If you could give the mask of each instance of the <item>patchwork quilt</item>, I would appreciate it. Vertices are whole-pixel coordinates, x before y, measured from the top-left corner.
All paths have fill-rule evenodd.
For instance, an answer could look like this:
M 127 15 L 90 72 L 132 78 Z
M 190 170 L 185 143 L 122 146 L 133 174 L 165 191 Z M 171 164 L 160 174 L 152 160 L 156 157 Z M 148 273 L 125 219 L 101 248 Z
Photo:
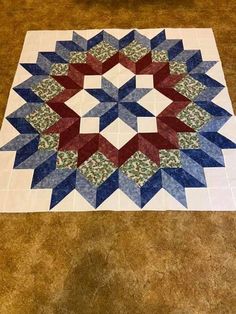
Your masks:
M 108 29 L 104 30 L 65 31 L 28 31 L 10 94 L 0 134 L 0 212 L 114 210 L 236 210 L 236 123 L 212 29 L 146 29 L 138 30 Z

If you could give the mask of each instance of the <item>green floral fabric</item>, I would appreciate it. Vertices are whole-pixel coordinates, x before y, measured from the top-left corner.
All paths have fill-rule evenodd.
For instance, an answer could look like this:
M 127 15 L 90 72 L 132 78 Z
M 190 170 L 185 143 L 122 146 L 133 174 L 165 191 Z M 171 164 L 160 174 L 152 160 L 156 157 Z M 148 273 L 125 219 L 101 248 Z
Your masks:
M 159 168 L 157 164 L 150 160 L 146 155 L 139 151 L 138 151 L 132 155 L 121 167 L 121 171 L 128 177 L 136 183 L 139 187 L 143 186 L 146 181 L 155 173 L 157 172 L 158 168 Z
M 75 63 L 73 64 L 80 63 L 86 63 L 87 56 L 87 52 L 81 52 L 74 51 L 70 52 L 70 54 L 69 63 Z
M 76 151 L 58 151 L 57 155 L 56 168 L 61 169 L 73 169 L 77 168 L 77 161 L 78 155 Z
M 57 122 L 60 118 L 60 116 L 47 105 L 45 103 L 43 106 L 29 114 L 30 115 L 27 115 L 25 119 L 39 132 L 41 133 Z
M 165 50 L 152 50 L 152 61 L 155 62 L 168 62 L 169 58 L 168 57 L 168 52 Z
M 65 75 L 69 74 L 68 73 L 69 68 L 69 64 L 63 63 L 55 63 L 51 65 L 50 75 L 60 76 Z
M 59 141 L 59 134 L 41 134 L 38 147 L 39 150 L 54 150 L 56 151 L 58 147 Z
M 127 57 L 134 62 L 136 62 L 143 57 L 149 52 L 149 49 L 140 43 L 135 40 L 133 40 L 130 44 L 121 50 L 122 53 Z
M 200 82 L 196 80 L 189 75 L 187 75 L 180 81 L 174 87 L 176 91 L 183 95 L 187 98 L 191 100 L 193 100 L 197 98 L 202 91 L 206 89 L 206 86 L 205 86 Z
M 91 184 L 97 187 L 101 185 L 116 169 L 117 167 L 100 152 L 98 151 L 95 153 L 79 167 L 80 171 Z
M 117 49 L 113 47 L 113 46 L 108 43 L 104 41 L 101 42 L 92 48 L 91 48 L 89 52 L 97 59 L 102 62 L 104 62 L 111 57 L 117 52 Z
M 169 61 L 170 73 L 171 74 L 182 74 L 187 73 L 187 67 L 185 62 L 175 61 L 171 61 L 170 63 Z
M 177 168 L 181 167 L 180 152 L 178 149 L 175 149 L 165 150 L 164 149 L 159 151 L 160 162 L 160 166 L 163 168 Z
M 187 125 L 194 129 L 194 130 L 199 131 L 205 124 L 211 120 L 211 115 L 206 111 L 194 103 L 190 103 L 187 107 L 182 110 L 177 116 L 179 119 Z
M 46 102 L 50 100 L 56 96 L 64 90 L 64 87 L 59 84 L 56 80 L 51 77 L 49 77 L 42 80 L 42 81 L 37 84 L 33 85 L 31 88 L 34 93 L 44 101 Z
M 199 148 L 200 143 L 199 142 L 198 134 L 193 132 L 181 132 L 183 133 L 178 133 L 178 139 L 179 145 L 181 149 L 195 149 Z

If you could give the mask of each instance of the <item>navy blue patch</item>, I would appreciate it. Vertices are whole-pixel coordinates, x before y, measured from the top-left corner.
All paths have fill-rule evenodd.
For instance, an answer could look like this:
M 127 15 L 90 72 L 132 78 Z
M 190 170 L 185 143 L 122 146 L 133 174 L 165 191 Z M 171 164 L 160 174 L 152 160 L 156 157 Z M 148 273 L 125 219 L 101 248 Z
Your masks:
M 18 150 L 17 150 L 14 164 L 14 168 L 16 167 L 25 160 L 29 157 L 34 153 L 37 151 L 38 147 L 39 140 L 39 136 L 36 137 L 28 143 L 22 147 Z
M 50 208 L 51 209 L 54 207 L 63 199 L 75 188 L 76 176 L 76 171 L 75 171 L 70 175 L 56 187 L 52 190 L 52 194 Z
M 141 188 L 141 207 L 144 207 L 149 200 L 162 188 L 161 172 L 159 169 Z
M 97 192 L 96 203 L 96 207 L 97 207 L 114 192 L 119 186 L 119 181 L 118 170 L 116 170 L 116 171 L 112 173 L 110 177 L 108 177 L 106 181 L 98 187 Z
M 162 43 L 162 42 L 166 40 L 166 37 L 165 30 L 164 30 L 157 35 L 151 39 L 151 49 L 154 49 L 155 48 Z
M 36 168 L 35 168 L 33 176 L 31 188 L 33 188 L 43 179 L 51 172 L 56 169 L 56 163 L 57 155 L 55 152 L 55 154 L 49 157 L 49 158 Z

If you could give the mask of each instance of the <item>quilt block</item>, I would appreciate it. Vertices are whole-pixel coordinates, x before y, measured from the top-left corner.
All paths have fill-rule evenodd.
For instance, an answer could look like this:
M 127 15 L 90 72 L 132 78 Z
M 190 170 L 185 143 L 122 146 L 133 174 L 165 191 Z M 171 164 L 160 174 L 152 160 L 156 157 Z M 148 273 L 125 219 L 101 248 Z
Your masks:
M 236 124 L 212 30 L 208 29 L 159 29 L 127 30 L 109 29 L 103 30 L 69 31 L 31 31 L 27 34 L 8 102 L 0 136 L 0 181 L 1 211 L 13 212 L 24 211 L 143 210 L 236 210 Z

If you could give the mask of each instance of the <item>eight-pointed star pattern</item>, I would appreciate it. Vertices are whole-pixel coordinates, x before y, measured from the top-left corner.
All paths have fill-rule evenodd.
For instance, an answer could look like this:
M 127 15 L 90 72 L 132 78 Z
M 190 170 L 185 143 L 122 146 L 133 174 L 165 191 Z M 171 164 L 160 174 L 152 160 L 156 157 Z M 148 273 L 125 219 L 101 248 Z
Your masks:
M 119 118 L 136 131 L 137 131 L 137 117 L 148 117 L 154 115 L 137 103 L 138 101 L 152 89 L 145 88 L 136 88 L 136 78 L 134 77 L 131 79 L 122 86 L 118 88 L 104 78 L 102 78 L 102 85 L 100 89 L 86 89 L 90 94 L 98 99 L 100 103 L 88 112 L 85 116 L 88 117 L 100 117 L 100 132 L 116 119 Z

